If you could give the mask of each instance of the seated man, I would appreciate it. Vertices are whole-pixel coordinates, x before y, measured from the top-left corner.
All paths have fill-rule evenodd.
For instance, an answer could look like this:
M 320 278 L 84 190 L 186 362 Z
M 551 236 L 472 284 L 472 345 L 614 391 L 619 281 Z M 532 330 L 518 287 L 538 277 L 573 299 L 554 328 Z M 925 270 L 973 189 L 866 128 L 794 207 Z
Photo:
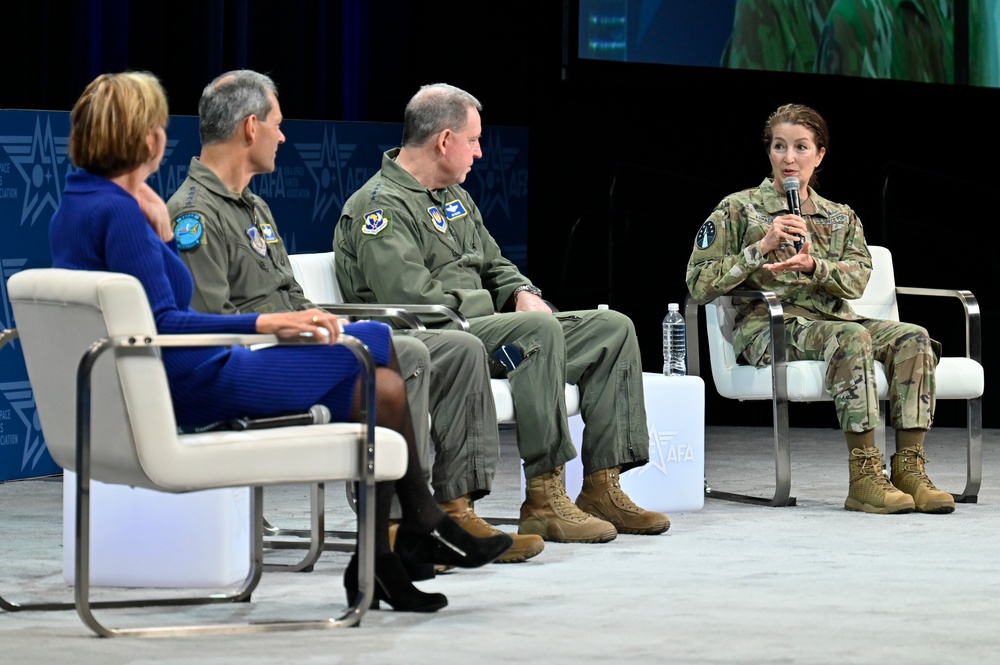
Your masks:
M 188 177 L 167 203 L 181 255 L 196 280 L 192 306 L 200 311 L 219 313 L 292 311 L 317 307 L 303 296 L 292 272 L 288 256 L 267 204 L 247 188 L 253 175 L 273 172 L 276 152 L 284 137 L 279 126 L 282 119 L 275 84 L 263 74 L 244 70 L 223 74 L 205 88 L 199 103 L 201 156 L 191 160 Z M 425 469 L 431 469 L 427 414 L 429 402 L 436 450 L 432 472 L 432 484 L 437 501 L 464 529 L 478 536 L 500 533 L 474 513 L 472 501 L 490 493 L 499 452 L 499 441 L 484 345 L 467 332 L 431 330 L 398 332 L 392 336 L 409 396 L 415 438 Z M 523 561 L 543 551 L 542 538 L 516 536 L 514 546 L 498 560 L 502 562 Z
M 443 304 L 462 312 L 491 355 L 501 351 L 509 370 L 493 369 L 509 378 L 515 408 L 518 444 L 527 480 L 527 496 L 521 508 L 519 532 L 562 542 L 607 542 L 620 533 L 660 534 L 669 528 L 668 516 L 639 509 L 619 486 L 619 473 L 648 462 L 648 442 L 639 349 L 631 320 L 613 311 L 552 312 L 536 287 L 502 256 L 470 195 L 460 186 L 480 153 L 480 103 L 471 95 L 448 84 L 425 85 L 410 101 L 405 110 L 402 148 L 386 152 L 379 172 L 347 201 L 333 239 L 338 280 L 349 302 Z M 565 381 L 579 385 L 585 426 L 582 454 L 585 477 L 582 492 L 574 505 L 565 494 L 563 464 L 577 455 L 568 428 L 564 391 Z M 443 317 L 427 322 L 442 327 L 454 324 Z

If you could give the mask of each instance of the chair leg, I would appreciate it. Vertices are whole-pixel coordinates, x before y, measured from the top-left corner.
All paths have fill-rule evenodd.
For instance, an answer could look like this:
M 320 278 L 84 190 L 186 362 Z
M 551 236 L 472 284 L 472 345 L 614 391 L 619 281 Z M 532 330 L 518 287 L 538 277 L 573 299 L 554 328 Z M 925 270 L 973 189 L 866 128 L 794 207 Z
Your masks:
M 784 388 L 784 367 L 773 369 L 775 389 L 772 400 L 772 414 L 774 425 L 775 489 L 772 498 L 719 491 L 710 487 L 706 481 L 705 497 L 751 504 L 778 507 L 796 505 L 796 497 L 791 497 L 790 452 L 788 410 L 787 394 Z
M 967 471 L 966 486 L 961 494 L 953 494 L 955 501 L 963 503 L 977 503 L 982 480 L 982 397 L 973 399 L 967 400 Z

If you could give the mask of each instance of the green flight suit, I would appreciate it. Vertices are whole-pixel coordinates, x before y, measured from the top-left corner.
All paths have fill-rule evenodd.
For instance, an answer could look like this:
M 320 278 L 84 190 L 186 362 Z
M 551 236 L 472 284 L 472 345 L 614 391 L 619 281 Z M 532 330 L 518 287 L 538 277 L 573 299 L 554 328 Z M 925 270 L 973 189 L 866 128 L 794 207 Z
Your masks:
M 507 375 L 498 364 L 493 364 L 494 376 L 508 376 L 514 402 L 519 450 L 527 478 L 542 474 L 576 457 L 567 424 L 564 383 L 578 384 L 585 427 L 581 454 L 585 473 L 616 466 L 627 469 L 644 464 L 649 456 L 639 350 L 631 320 L 614 311 L 587 311 L 558 313 L 510 312 L 510 301 L 516 287 L 532 284 L 508 261 L 484 226 L 482 216 L 469 194 L 458 185 L 430 192 L 394 161 L 399 149 L 384 154 L 381 170 L 346 202 L 333 241 L 338 280 L 348 301 L 439 304 L 451 307 L 470 319 L 471 332 L 482 340 L 490 354 L 512 342 L 523 352 L 524 360 Z M 439 326 L 455 325 L 443 316 L 434 323 Z
M 293 311 L 317 307 L 305 297 L 294 277 L 285 247 L 266 202 L 246 189 L 240 195 L 230 191 L 209 168 L 193 157 L 188 176 L 168 203 L 182 257 L 196 281 L 191 305 L 198 311 L 221 313 L 256 311 L 260 313 Z M 397 331 L 392 338 L 405 382 L 416 442 L 425 477 L 429 477 L 437 500 L 442 503 L 469 493 L 474 500 L 490 492 L 499 454 L 499 441 L 485 349 L 475 337 L 460 331 Z M 431 455 L 431 435 L 436 445 L 436 455 Z M 431 433 L 428 428 L 428 410 L 431 415 Z
M 824 386 L 834 401 L 841 430 L 861 433 L 874 428 L 880 423 L 874 361 L 882 362 L 889 382 L 890 420 L 896 429 L 930 429 L 935 405 L 935 372 L 941 346 L 929 338 L 926 330 L 913 324 L 867 319 L 855 313 L 847 301 L 862 296 L 873 267 L 860 221 L 850 207 L 823 199 L 811 187 L 801 215 L 808 224 L 811 248 L 816 267 L 812 275 L 791 272 L 775 274 L 762 267 L 766 263 L 784 262 L 796 252 L 789 242 L 764 255 L 759 246 L 775 217 L 788 213 L 787 199 L 766 178 L 758 187 L 735 193 L 722 200 L 697 232 L 685 279 L 691 294 L 702 305 L 738 287 L 775 292 L 784 308 L 788 360 L 822 360 L 828 363 Z M 759 367 L 769 364 L 769 318 L 766 304 L 760 299 L 733 298 L 737 313 L 733 344 L 740 359 Z

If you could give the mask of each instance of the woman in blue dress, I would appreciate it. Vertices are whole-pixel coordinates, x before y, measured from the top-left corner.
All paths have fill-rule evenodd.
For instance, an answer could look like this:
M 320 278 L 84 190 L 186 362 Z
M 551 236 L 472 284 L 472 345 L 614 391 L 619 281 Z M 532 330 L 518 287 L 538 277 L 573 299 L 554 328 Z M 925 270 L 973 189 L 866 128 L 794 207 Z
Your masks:
M 378 424 L 402 433 L 409 450 L 407 472 L 399 481 L 378 483 L 376 503 L 376 608 L 381 598 L 400 611 L 435 611 L 448 604 L 444 595 L 424 593 L 413 587 L 403 562 L 478 567 L 499 557 L 512 543 L 508 535 L 474 539 L 441 512 L 423 480 L 413 441 L 404 389 L 387 326 L 375 321 L 342 325 L 335 316 L 318 309 L 288 313 L 222 315 L 198 313 L 189 307 L 193 289 L 192 277 L 178 255 L 165 203 L 144 181 L 159 168 L 166 144 L 167 100 L 158 79 L 145 71 L 101 75 L 85 89 L 70 115 L 69 158 L 79 170 L 68 173 L 62 200 L 50 223 L 50 240 L 54 267 L 119 272 L 133 275 L 143 284 L 160 334 L 235 333 L 267 333 L 290 339 L 307 332 L 328 343 L 274 347 L 253 351 L 240 347 L 182 348 L 164 349 L 162 354 L 179 426 L 197 427 L 242 417 L 256 417 L 306 411 L 318 403 L 328 408 L 334 421 L 358 421 L 360 414 L 359 362 L 347 348 L 333 344 L 342 330 L 366 342 L 376 362 L 376 411 Z M 393 553 L 388 538 L 389 506 L 393 491 L 398 495 L 404 512 Z M 344 577 L 350 603 L 356 595 L 356 556 Z

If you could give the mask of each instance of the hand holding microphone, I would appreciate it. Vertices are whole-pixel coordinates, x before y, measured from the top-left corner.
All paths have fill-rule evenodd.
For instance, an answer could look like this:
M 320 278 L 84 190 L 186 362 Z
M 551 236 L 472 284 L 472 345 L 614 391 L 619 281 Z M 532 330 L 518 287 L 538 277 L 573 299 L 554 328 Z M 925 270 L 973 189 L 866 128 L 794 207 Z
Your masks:
M 789 177 L 784 180 L 783 187 L 786 193 L 789 209 L 791 213 L 797 216 L 801 216 L 801 206 L 799 194 L 800 186 L 799 180 L 795 177 Z M 797 252 L 801 250 L 803 245 L 803 236 L 795 236 L 799 239 L 793 242 L 795 248 Z

